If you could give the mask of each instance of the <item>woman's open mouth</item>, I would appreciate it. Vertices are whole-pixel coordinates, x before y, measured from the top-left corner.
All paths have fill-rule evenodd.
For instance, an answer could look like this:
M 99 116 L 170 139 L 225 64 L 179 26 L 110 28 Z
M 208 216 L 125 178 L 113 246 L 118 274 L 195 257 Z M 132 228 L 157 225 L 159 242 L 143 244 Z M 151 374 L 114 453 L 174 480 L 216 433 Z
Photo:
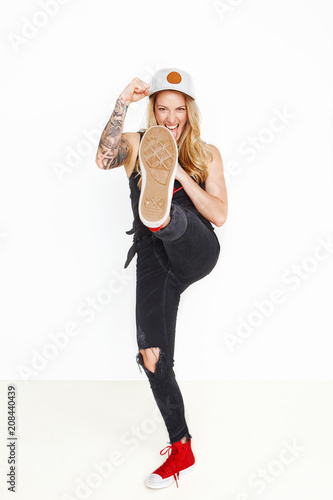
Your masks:
M 175 139 L 176 139 L 178 131 L 179 125 L 178 123 L 178 125 L 170 126 L 165 125 L 166 129 L 167 127 L 173 135 Z

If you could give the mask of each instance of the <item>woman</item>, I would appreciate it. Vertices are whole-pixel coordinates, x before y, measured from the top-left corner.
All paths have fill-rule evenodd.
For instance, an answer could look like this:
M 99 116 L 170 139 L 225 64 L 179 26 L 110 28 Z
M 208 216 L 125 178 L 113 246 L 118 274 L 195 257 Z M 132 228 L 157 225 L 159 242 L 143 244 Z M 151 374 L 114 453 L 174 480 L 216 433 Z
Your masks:
M 134 240 L 126 261 L 125 268 L 137 252 L 137 272 L 136 313 L 138 349 L 137 362 L 147 375 L 154 397 L 166 425 L 171 444 L 159 454 L 169 453 L 167 460 L 146 478 L 145 485 L 152 488 L 162 488 L 170 485 L 182 475 L 193 469 L 195 461 L 191 446 L 191 436 L 186 422 L 183 399 L 173 371 L 176 318 L 181 293 L 191 284 L 209 274 L 215 266 L 219 256 L 220 247 L 212 224 L 221 227 L 227 218 L 227 196 L 221 156 L 218 149 L 200 139 L 199 113 L 195 100 L 193 82 L 190 74 L 178 69 L 166 68 L 156 72 L 150 85 L 136 77 L 119 96 L 112 115 L 102 134 L 96 158 L 97 165 L 102 169 L 110 169 L 124 165 L 129 181 L 134 219 L 133 227 L 129 234 L 134 234 Z M 128 105 L 149 95 L 147 132 L 141 130 L 137 133 L 123 133 L 124 121 Z

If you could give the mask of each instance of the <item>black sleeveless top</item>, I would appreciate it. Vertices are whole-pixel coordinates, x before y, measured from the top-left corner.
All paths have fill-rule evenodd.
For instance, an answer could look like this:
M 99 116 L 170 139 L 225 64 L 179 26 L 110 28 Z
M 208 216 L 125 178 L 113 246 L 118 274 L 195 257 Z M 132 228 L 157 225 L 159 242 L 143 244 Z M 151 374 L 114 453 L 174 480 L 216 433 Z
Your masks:
M 131 230 L 125 232 L 126 234 L 133 235 L 133 243 L 128 252 L 127 259 L 124 267 L 127 268 L 127 267 L 133 258 L 136 252 L 136 246 L 137 240 L 143 237 L 152 235 L 152 233 L 147 226 L 143 224 L 139 217 L 138 208 L 140 193 L 138 182 L 140 179 L 140 175 L 134 170 L 129 179 L 130 196 L 133 214 L 134 218 Z M 198 211 L 178 180 L 174 180 L 174 188 L 176 191 L 173 196 L 172 201 L 190 210 L 196 214 L 208 228 L 214 231 L 214 228 L 210 222 Z M 205 182 L 199 183 L 201 189 L 205 189 Z M 144 131 L 139 130 L 141 142 Z

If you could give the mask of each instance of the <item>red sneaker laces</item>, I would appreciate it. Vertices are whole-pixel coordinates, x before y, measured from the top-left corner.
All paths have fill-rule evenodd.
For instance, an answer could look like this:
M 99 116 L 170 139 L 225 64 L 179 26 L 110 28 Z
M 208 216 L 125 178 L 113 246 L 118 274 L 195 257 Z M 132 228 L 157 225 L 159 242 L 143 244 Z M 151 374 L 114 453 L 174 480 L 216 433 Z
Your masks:
M 179 460 L 180 448 L 175 443 L 170 446 L 165 447 L 164 449 L 160 451 L 160 455 L 164 455 L 164 454 L 168 453 L 168 457 L 166 461 L 160 466 L 158 470 L 162 472 L 162 470 L 167 473 L 171 471 L 176 482 L 177 488 L 178 486 L 177 476 L 179 479 Z

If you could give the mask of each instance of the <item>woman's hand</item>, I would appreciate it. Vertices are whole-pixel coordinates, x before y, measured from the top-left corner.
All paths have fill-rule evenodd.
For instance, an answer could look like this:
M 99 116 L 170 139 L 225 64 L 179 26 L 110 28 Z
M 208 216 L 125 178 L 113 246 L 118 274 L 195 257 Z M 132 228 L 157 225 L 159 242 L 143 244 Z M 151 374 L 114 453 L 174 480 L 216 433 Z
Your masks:
M 149 95 L 149 89 L 150 85 L 145 82 L 137 77 L 135 77 L 132 81 L 123 91 L 120 96 L 123 100 L 126 106 L 133 102 L 139 101 L 141 99 Z
M 175 179 L 182 183 L 182 179 L 184 179 L 184 175 L 186 175 L 186 173 L 179 163 L 178 161 L 178 164 L 176 168 L 176 172 Z

